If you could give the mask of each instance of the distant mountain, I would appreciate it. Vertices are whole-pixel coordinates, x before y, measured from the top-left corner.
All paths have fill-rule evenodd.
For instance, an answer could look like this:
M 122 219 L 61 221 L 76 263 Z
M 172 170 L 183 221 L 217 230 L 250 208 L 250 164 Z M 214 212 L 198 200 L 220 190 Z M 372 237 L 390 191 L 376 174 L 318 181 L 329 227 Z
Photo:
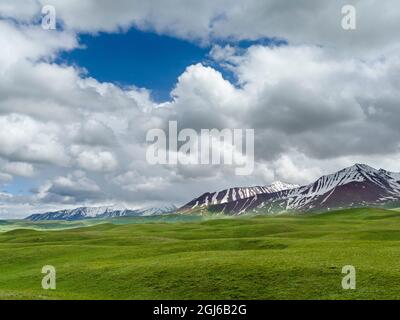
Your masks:
M 124 209 L 118 208 L 114 206 L 92 207 L 82 207 L 74 209 L 68 209 L 45 213 L 33 214 L 25 218 L 25 220 L 37 221 L 48 220 L 64 220 L 69 221 L 87 219 L 95 218 L 104 219 L 118 217 L 144 216 L 159 215 L 170 213 L 176 211 L 177 207 L 173 205 L 170 205 L 165 207 L 159 208 L 154 208 L 134 209 L 136 210 L 128 209 Z
M 333 209 L 372 206 L 396 206 L 400 204 L 400 173 L 395 173 L 380 169 L 378 170 L 364 164 L 357 164 L 332 174 L 321 177 L 313 183 L 304 186 L 279 190 L 275 192 L 261 192 L 247 196 L 249 193 L 242 197 L 214 203 L 209 201 L 203 208 L 207 208 L 209 211 L 222 213 L 232 215 L 236 215 L 246 213 L 270 213 L 324 211 Z M 195 204 L 203 198 L 206 194 L 198 198 L 193 200 L 178 210 L 181 212 L 189 212 L 196 209 Z
M 280 191 L 287 190 L 300 187 L 298 185 L 285 183 L 277 181 L 267 186 L 241 187 L 237 187 L 224 190 L 217 192 L 208 192 L 193 200 L 188 203 L 181 208 L 180 207 L 180 211 L 190 210 L 191 209 L 209 207 L 207 206 L 213 205 L 231 203 L 241 200 L 249 198 L 260 194 L 264 194 L 275 193 Z

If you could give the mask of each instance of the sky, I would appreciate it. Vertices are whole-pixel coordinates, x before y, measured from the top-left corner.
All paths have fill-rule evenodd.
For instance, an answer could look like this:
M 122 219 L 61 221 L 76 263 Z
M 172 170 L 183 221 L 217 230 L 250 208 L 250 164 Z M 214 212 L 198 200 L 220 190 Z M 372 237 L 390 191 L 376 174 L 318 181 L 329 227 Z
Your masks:
M 393 171 L 400 171 L 399 83 L 400 59 L 399 49 L 400 7 L 395 0 L 380 2 L 376 0 L 318 1 L 247 0 L 242 2 L 231 0 L 206 1 L 183 0 L 150 1 L 136 0 L 89 0 L 84 2 L 72 0 L 1 0 L 0 9 L 0 219 L 24 217 L 32 213 L 82 206 L 119 205 L 134 208 L 172 204 L 181 205 L 205 192 L 237 186 L 267 185 L 277 180 L 304 185 L 320 177 L 356 163 L 363 163 Z M 172 120 L 177 121 L 179 128 L 206 129 L 253 129 L 255 133 L 254 171 L 250 175 L 238 176 L 230 165 L 153 165 L 146 160 L 146 134 L 153 129 L 165 129 Z M 57 30 L 42 29 L 42 9 L 46 4 L 55 6 Z M 351 4 L 356 10 L 356 29 L 346 31 L 342 26 L 342 6 Z
M 164 35 L 159 35 L 153 32 L 137 30 L 133 28 L 125 32 L 117 33 L 101 33 L 96 35 L 88 34 L 81 35 L 79 40 L 82 48 L 62 53 L 59 59 L 60 63 L 74 64 L 87 70 L 88 75 L 102 82 L 111 82 L 123 86 L 133 85 L 151 90 L 151 96 L 154 101 L 161 102 L 170 100 L 170 93 L 173 88 L 179 75 L 183 73 L 188 65 L 204 62 L 207 58 L 209 47 L 202 47 L 194 43 Z

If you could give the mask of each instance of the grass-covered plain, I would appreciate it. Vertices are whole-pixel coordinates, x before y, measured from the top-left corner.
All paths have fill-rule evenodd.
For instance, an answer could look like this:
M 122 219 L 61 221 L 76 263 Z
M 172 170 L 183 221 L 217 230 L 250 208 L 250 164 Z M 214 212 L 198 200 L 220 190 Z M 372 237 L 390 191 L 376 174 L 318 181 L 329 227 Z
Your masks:
M 123 217 L 108 219 L 91 219 L 71 221 L 40 221 L 18 220 L 0 220 L 0 233 L 17 229 L 25 229 L 41 231 L 49 231 L 70 229 L 75 228 L 92 226 L 106 223 L 119 224 L 132 224 L 157 223 L 191 222 L 214 218 L 211 216 L 207 217 L 198 215 L 186 215 L 170 214 L 172 215 L 154 216 L 132 217 Z
M 166 218 L 159 220 L 134 219 L 114 220 L 109 223 L 103 222 L 90 226 L 47 231 L 20 229 L 0 233 L 0 299 L 371 299 L 400 299 L 400 211 L 376 209 L 353 209 L 317 215 L 289 216 L 261 216 L 217 219 L 191 218 Z M 57 270 L 57 289 L 52 291 L 41 289 L 41 270 L 43 265 L 54 265 Z M 357 290 L 342 290 L 341 283 L 343 275 L 341 271 L 344 265 L 353 265 L 357 271 Z

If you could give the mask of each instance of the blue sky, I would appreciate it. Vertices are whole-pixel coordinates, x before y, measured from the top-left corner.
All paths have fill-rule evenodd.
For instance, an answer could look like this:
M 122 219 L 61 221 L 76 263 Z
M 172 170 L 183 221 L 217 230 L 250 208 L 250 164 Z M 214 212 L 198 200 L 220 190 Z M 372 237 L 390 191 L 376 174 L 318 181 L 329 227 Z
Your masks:
M 164 35 L 160 35 L 150 32 L 145 32 L 132 28 L 128 31 L 123 33 L 100 33 L 96 35 L 86 34 L 79 36 L 81 48 L 62 54 L 59 60 L 68 64 L 73 64 L 86 69 L 91 76 L 102 82 L 112 82 L 123 86 L 128 85 L 133 85 L 151 90 L 153 99 L 158 102 L 169 100 L 171 91 L 175 85 L 178 77 L 185 71 L 186 67 L 200 62 L 211 65 L 222 73 L 224 77 L 232 81 L 231 74 L 211 61 L 208 55 L 214 43 L 204 46 L 197 43 L 179 39 Z M 263 38 L 256 41 L 217 41 L 221 45 L 230 44 L 240 48 L 246 48 L 254 44 L 271 45 L 285 45 L 286 41 Z
M 3 191 L 7 193 L 13 194 L 16 195 L 23 195 L 30 194 L 32 188 L 33 188 L 37 185 L 37 181 L 34 180 L 29 178 L 19 177 L 15 177 L 11 183 L 7 184 Z
M 122 85 L 134 85 L 152 90 L 152 97 L 157 101 L 169 100 L 169 93 L 174 86 L 179 75 L 183 73 L 186 67 L 205 60 L 209 51 L 209 47 L 202 47 L 194 43 L 148 32 L 143 32 L 132 28 L 128 32 L 113 34 L 101 33 L 97 35 L 80 35 L 80 42 L 84 47 L 63 54 L 61 58 L 70 64 L 75 64 L 86 69 L 91 76 L 103 82 L 113 82 Z

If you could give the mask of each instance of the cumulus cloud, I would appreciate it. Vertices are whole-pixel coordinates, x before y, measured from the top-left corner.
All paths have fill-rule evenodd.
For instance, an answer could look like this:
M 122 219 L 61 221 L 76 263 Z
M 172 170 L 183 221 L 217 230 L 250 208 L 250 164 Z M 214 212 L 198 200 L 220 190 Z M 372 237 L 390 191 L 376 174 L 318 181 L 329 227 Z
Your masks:
M 64 147 L 59 140 L 59 127 L 50 123 L 44 123 L 36 121 L 29 117 L 24 115 L 11 114 L 9 115 L 0 116 L 0 136 L 4 137 L 0 141 L 0 155 L 12 161 L 19 161 L 49 163 L 60 165 L 65 164 L 69 161 L 65 153 Z
M 75 34 L 67 31 L 62 32 L 60 31 L 49 32 L 39 26 L 31 25 L 19 24 L 10 20 L 0 20 L 0 33 L 2 36 L 0 39 L 0 45 L 2 49 L 2 53 L 0 56 L 0 62 L 2 65 L 3 72 L 8 70 L 6 68 L 14 65 L 25 59 L 31 59 L 35 60 L 44 57 L 54 57 L 56 53 L 62 50 L 69 50 L 75 48 L 77 45 L 77 40 Z M 0 15 L 2 13 L 0 7 Z
M 117 161 L 112 153 L 107 151 L 83 150 L 79 148 L 73 148 L 77 158 L 77 162 L 80 167 L 89 171 L 114 171 L 117 167 Z
M 11 163 L 6 163 L 3 168 L 4 172 L 14 175 L 25 177 L 32 177 L 34 174 L 34 168 L 32 164 L 20 162 L 9 162 Z
M 331 52 L 315 46 L 290 46 L 276 47 L 252 46 L 242 55 L 235 55 L 226 58 L 231 64 L 231 70 L 237 75 L 239 87 L 235 87 L 216 70 L 199 64 L 188 68 L 180 78 L 174 91 L 175 99 L 170 105 L 177 110 L 177 116 L 183 127 L 196 128 L 225 128 L 244 127 L 256 129 L 256 151 L 259 158 L 267 160 L 277 158 L 285 150 L 296 149 L 310 157 L 323 159 L 336 156 L 374 153 L 378 154 L 395 153 L 399 151 L 399 129 L 394 125 L 399 119 L 399 113 L 394 107 L 394 101 L 399 101 L 397 85 L 393 73 L 399 66 L 399 58 L 395 56 L 386 57 L 385 61 L 349 59 L 334 56 Z
M 81 171 L 74 171 L 74 172 L 65 176 L 60 176 L 51 181 L 47 181 L 38 191 L 36 200 L 43 202 L 58 203 L 75 203 L 98 197 L 102 194 L 100 188 L 96 183 L 96 182 L 86 177 L 85 173 Z
M 88 119 L 88 121 L 83 123 L 74 123 L 70 128 L 72 132 L 74 143 L 81 144 L 91 146 L 111 146 L 118 142 L 117 141 L 113 129 L 108 126 L 102 122 L 94 119 Z
M 9 174 L 2 172 L 0 172 L 0 183 L 10 182 L 12 180 L 13 176 Z
M 15 1 L 3 0 L 0 10 L 6 16 L 10 16 L 25 20 L 38 15 L 42 5 L 54 5 L 57 11 L 57 16 L 62 22 L 67 31 L 96 33 L 100 31 L 115 32 L 133 27 L 204 43 L 209 43 L 217 39 L 246 40 L 256 40 L 262 38 L 273 38 L 284 39 L 294 44 L 313 44 L 336 48 L 342 52 L 363 55 L 380 53 L 396 49 L 399 44 L 397 31 L 400 27 L 400 11 L 395 0 L 380 1 L 376 0 L 365 1 L 355 0 L 327 1 L 309 0 L 298 2 L 283 2 L 279 0 L 248 0 L 244 3 L 234 0 L 206 1 L 186 0 L 147 1 L 135 0 L 121 0 L 110 2 L 106 0 L 86 0 L 84 6 L 81 1 L 72 0 L 52 0 L 24 1 L 24 5 L 17 6 Z M 342 9 L 343 5 L 353 5 L 357 11 L 357 29 L 350 32 L 344 30 L 341 25 L 342 17 Z

